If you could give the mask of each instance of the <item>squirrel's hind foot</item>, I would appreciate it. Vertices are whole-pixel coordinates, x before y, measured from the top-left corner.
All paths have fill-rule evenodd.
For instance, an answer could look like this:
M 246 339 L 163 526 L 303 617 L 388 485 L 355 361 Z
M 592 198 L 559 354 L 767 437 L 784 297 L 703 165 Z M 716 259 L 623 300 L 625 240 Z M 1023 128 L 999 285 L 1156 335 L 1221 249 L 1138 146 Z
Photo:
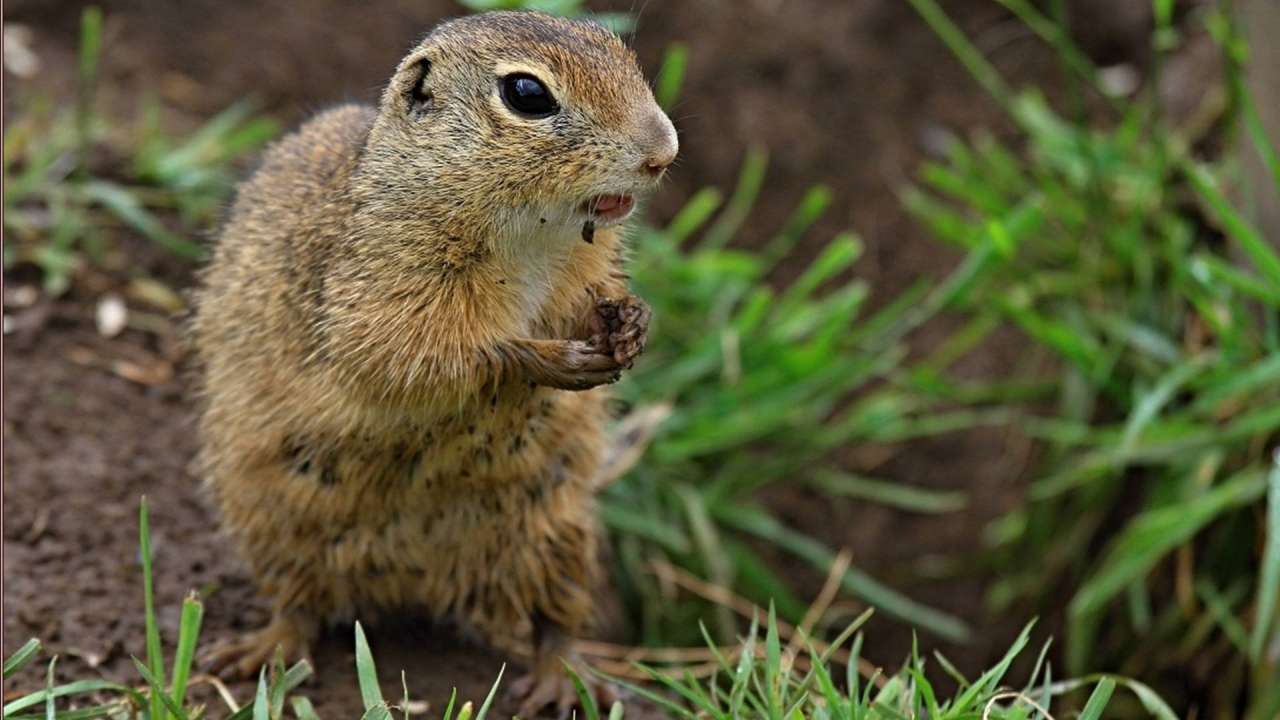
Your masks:
M 259 673 L 260 669 L 274 658 L 278 648 L 287 664 L 302 659 L 314 666 L 309 653 L 309 647 L 315 633 L 306 623 L 276 616 L 266 627 L 216 645 L 200 659 L 207 672 L 229 679 L 251 678 Z
M 579 706 L 579 698 L 574 684 L 563 665 L 558 659 L 553 663 L 542 663 L 514 682 L 511 687 L 510 696 L 519 703 L 519 718 L 529 718 L 542 717 L 541 713 L 547 708 L 554 708 L 558 718 L 569 718 L 574 707 Z M 592 694 L 598 706 L 607 710 L 618 698 L 616 690 L 606 682 L 583 670 L 580 663 L 575 663 L 575 669 L 588 692 Z

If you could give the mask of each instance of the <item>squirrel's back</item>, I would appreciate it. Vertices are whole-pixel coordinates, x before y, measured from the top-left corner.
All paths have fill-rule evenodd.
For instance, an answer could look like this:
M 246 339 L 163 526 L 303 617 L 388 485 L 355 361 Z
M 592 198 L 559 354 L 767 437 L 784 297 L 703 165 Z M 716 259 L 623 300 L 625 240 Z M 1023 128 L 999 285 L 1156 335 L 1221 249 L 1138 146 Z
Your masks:
M 372 106 L 348 104 L 322 112 L 268 148 L 255 172 L 238 189 L 236 198 L 204 276 L 199 305 L 203 311 L 196 317 L 195 340 L 206 360 L 217 353 L 217 345 L 236 345 L 228 334 L 254 332 L 265 337 L 303 341 L 306 308 L 321 300 L 322 288 L 306 280 L 307 276 L 321 277 L 314 270 L 323 266 L 345 233 L 353 208 L 349 184 L 376 114 Z

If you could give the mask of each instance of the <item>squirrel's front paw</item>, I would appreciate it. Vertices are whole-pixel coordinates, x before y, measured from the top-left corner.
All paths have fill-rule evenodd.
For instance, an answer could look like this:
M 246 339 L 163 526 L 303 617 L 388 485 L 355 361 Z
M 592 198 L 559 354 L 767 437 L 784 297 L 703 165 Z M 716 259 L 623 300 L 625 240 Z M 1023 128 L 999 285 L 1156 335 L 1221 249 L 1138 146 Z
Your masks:
M 596 316 L 593 323 L 593 342 L 609 350 L 617 364 L 626 369 L 630 369 L 645 347 L 649 322 L 652 314 L 647 304 L 636 295 L 628 295 L 621 298 L 603 298 L 596 301 Z
M 527 364 L 532 380 L 538 384 L 560 389 L 580 391 L 615 382 L 619 379 L 623 366 L 617 362 L 612 349 L 592 341 L 566 340 L 562 341 L 549 341 L 540 345 L 536 354 Z

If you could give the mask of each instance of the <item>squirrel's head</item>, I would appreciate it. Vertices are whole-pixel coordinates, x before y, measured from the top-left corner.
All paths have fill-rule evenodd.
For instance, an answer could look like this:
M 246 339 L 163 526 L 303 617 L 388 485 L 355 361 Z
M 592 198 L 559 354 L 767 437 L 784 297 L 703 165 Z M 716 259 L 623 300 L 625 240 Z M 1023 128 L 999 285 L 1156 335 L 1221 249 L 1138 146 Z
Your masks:
M 629 216 L 637 198 L 650 193 L 677 155 L 678 143 L 673 124 L 658 106 L 632 52 L 616 35 L 596 23 L 529 12 L 496 12 L 460 18 L 439 25 L 402 61 L 385 91 L 366 155 L 393 173 L 380 172 L 380 190 L 412 205 L 414 187 L 440 197 L 420 197 L 434 216 L 471 214 L 481 207 L 508 231 L 513 224 L 610 225 Z

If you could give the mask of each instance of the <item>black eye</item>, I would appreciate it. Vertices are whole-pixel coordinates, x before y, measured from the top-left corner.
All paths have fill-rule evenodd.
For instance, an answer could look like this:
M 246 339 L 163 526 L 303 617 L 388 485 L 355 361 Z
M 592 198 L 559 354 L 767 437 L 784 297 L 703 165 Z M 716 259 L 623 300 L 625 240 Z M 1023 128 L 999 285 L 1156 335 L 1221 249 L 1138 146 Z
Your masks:
M 543 83 L 531 75 L 518 73 L 505 76 L 501 81 L 501 93 L 504 101 L 510 109 L 518 114 L 538 118 L 544 118 L 556 114 L 560 109 L 555 99 Z

